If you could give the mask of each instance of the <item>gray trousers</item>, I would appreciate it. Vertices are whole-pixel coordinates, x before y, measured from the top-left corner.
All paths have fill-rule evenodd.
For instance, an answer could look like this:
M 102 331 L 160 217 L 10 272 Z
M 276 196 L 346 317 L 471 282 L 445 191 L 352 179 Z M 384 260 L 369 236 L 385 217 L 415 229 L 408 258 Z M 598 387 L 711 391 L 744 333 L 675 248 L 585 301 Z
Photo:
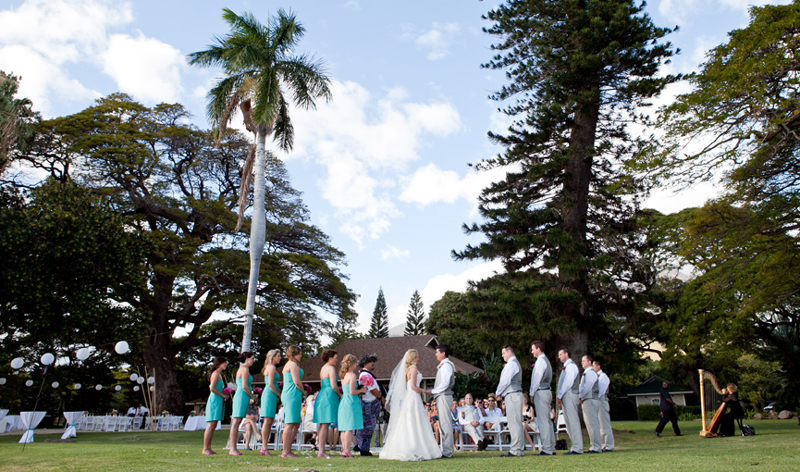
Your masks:
M 451 410 L 453 401 L 452 394 L 440 394 L 435 396 L 439 420 L 440 435 L 442 447 L 442 455 L 446 457 L 452 457 L 454 450 L 454 440 Z
M 544 390 L 538 389 L 535 394 L 533 400 L 535 411 L 535 417 L 538 428 L 542 446 L 542 452 L 549 454 L 555 454 L 555 444 L 554 431 L 550 414 L 552 398 L 552 394 L 551 390 Z
M 523 396 L 522 392 L 514 392 L 505 396 L 506 408 L 506 415 L 510 436 L 510 453 L 516 456 L 524 456 L 525 444 L 522 402 L 523 404 Z
M 601 407 L 600 401 L 597 399 L 585 399 L 582 404 L 583 414 L 590 442 L 590 451 L 601 452 L 601 441 L 599 415 Z
M 484 439 L 483 426 L 484 425 L 480 425 L 476 427 L 470 424 L 465 424 L 467 425 L 463 425 L 464 432 L 468 434 L 476 444 Z
M 578 409 L 578 395 L 570 390 L 562 396 L 562 404 L 565 417 L 567 431 L 571 444 L 571 451 L 583 454 L 583 449 L 582 434 Z
M 599 413 L 600 429 L 601 441 L 603 450 L 613 450 L 615 449 L 613 432 L 610 421 L 610 407 L 607 395 L 600 397 L 600 404 L 601 404 Z

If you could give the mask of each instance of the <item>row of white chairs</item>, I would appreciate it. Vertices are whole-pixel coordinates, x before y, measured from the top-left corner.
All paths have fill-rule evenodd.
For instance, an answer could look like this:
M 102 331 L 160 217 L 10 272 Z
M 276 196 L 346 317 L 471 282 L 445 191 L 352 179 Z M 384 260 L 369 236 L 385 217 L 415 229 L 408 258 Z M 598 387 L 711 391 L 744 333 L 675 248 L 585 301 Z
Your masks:
M 126 432 L 140 429 L 145 418 L 141 417 L 113 416 L 108 415 L 106 416 L 85 416 L 75 424 L 78 431 Z M 147 419 L 151 424 L 155 423 L 157 431 L 177 431 L 182 429 L 183 425 L 183 418 L 180 416 L 157 416 Z
M 269 450 L 279 450 L 283 448 L 282 435 L 284 428 L 283 422 L 277 421 L 272 425 L 270 433 L 271 439 L 267 438 L 268 441 L 267 446 Z M 242 448 L 249 447 L 254 450 L 262 448 L 263 438 L 257 437 L 260 433 L 261 421 L 259 421 L 258 434 L 251 435 L 250 445 L 245 444 L 245 428 L 243 424 L 239 427 L 237 442 L 237 448 Z M 300 423 L 296 437 L 292 445 L 292 450 L 310 450 L 315 446 L 312 444 L 305 443 L 305 435 L 317 432 L 313 430 L 304 430 L 303 423 Z M 226 448 L 230 447 L 229 443 Z
M 492 442 L 486 448 L 490 450 L 497 450 L 502 451 L 510 448 L 510 431 L 508 427 L 508 422 L 506 417 L 492 417 L 491 422 L 495 424 L 495 428 L 483 430 L 484 439 L 492 438 Z M 462 430 L 457 436 L 456 445 L 459 451 L 473 450 L 477 450 L 477 444 L 473 443 L 469 435 Z M 538 432 L 529 432 L 528 433 L 531 437 L 536 449 L 541 450 L 542 446 L 540 436 Z M 525 449 L 533 449 L 533 447 L 525 440 Z

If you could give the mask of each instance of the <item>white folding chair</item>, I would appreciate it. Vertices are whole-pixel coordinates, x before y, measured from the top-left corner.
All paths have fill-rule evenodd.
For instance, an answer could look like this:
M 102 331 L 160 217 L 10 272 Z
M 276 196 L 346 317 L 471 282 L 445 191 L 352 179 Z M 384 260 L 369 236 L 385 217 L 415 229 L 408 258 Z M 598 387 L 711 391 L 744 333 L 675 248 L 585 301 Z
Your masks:
M 96 431 L 102 431 L 104 430 L 108 420 L 108 417 L 96 417 L 93 430 Z
M 123 432 L 132 431 L 133 423 L 133 417 L 121 417 L 118 421 L 118 431 Z
M 564 414 L 563 409 L 560 409 L 557 418 L 557 427 L 556 434 L 563 432 L 567 432 L 566 422 Z
M 502 437 L 503 425 L 506 421 L 506 417 L 489 416 L 491 417 L 484 417 L 484 423 L 489 422 L 494 424 L 494 427 L 490 429 L 484 429 L 484 438 L 487 439 L 491 438 L 493 442 L 487 446 L 487 449 L 494 450 L 502 450 Z

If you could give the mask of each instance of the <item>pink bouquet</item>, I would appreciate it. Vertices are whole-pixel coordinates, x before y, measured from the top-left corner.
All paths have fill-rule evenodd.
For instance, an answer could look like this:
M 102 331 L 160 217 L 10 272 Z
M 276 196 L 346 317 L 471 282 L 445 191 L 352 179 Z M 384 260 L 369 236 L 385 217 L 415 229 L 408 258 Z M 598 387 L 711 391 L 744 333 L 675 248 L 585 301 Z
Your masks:
M 310 391 L 311 390 L 311 386 L 307 384 L 303 384 L 303 386 L 305 389 Z
M 263 391 L 263 389 L 259 388 L 254 388 L 253 391 L 255 394 L 260 395 Z
M 223 387 L 222 393 L 228 395 L 232 394 L 234 391 L 232 388 L 226 387 L 224 389 Z

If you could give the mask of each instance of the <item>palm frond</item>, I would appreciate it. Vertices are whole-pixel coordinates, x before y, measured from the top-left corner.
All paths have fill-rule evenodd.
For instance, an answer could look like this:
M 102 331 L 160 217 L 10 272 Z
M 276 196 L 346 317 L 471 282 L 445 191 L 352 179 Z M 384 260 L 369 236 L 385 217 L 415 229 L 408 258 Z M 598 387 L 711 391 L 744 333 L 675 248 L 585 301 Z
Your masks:
M 282 80 L 286 82 L 293 95 L 293 102 L 306 109 L 315 107 L 315 99 L 323 98 L 327 101 L 331 100 L 330 79 L 326 74 L 323 64 L 305 55 L 282 61 L 277 67 L 277 71 Z
M 280 84 L 278 77 L 273 74 L 264 74 L 259 77 L 255 92 L 255 105 L 252 112 L 253 120 L 260 125 L 270 127 L 274 126 L 280 104 L 283 99 Z
M 287 54 L 293 50 L 305 33 L 305 29 L 297 19 L 295 13 L 290 10 L 287 12 L 282 9 L 279 9 L 276 17 L 271 18 L 270 27 L 272 33 L 271 44 L 276 56 L 282 56 Z
M 233 232 L 239 231 L 244 221 L 244 213 L 246 208 L 246 204 L 249 194 L 249 188 L 251 183 L 255 158 L 256 148 L 255 142 L 253 143 L 250 148 L 244 165 L 242 170 L 242 174 L 239 192 L 238 212 L 237 223 Z
M 289 114 L 288 104 L 281 94 L 281 100 L 274 126 L 274 140 L 282 150 L 287 152 L 291 150 L 293 146 L 294 132 L 292 123 Z

